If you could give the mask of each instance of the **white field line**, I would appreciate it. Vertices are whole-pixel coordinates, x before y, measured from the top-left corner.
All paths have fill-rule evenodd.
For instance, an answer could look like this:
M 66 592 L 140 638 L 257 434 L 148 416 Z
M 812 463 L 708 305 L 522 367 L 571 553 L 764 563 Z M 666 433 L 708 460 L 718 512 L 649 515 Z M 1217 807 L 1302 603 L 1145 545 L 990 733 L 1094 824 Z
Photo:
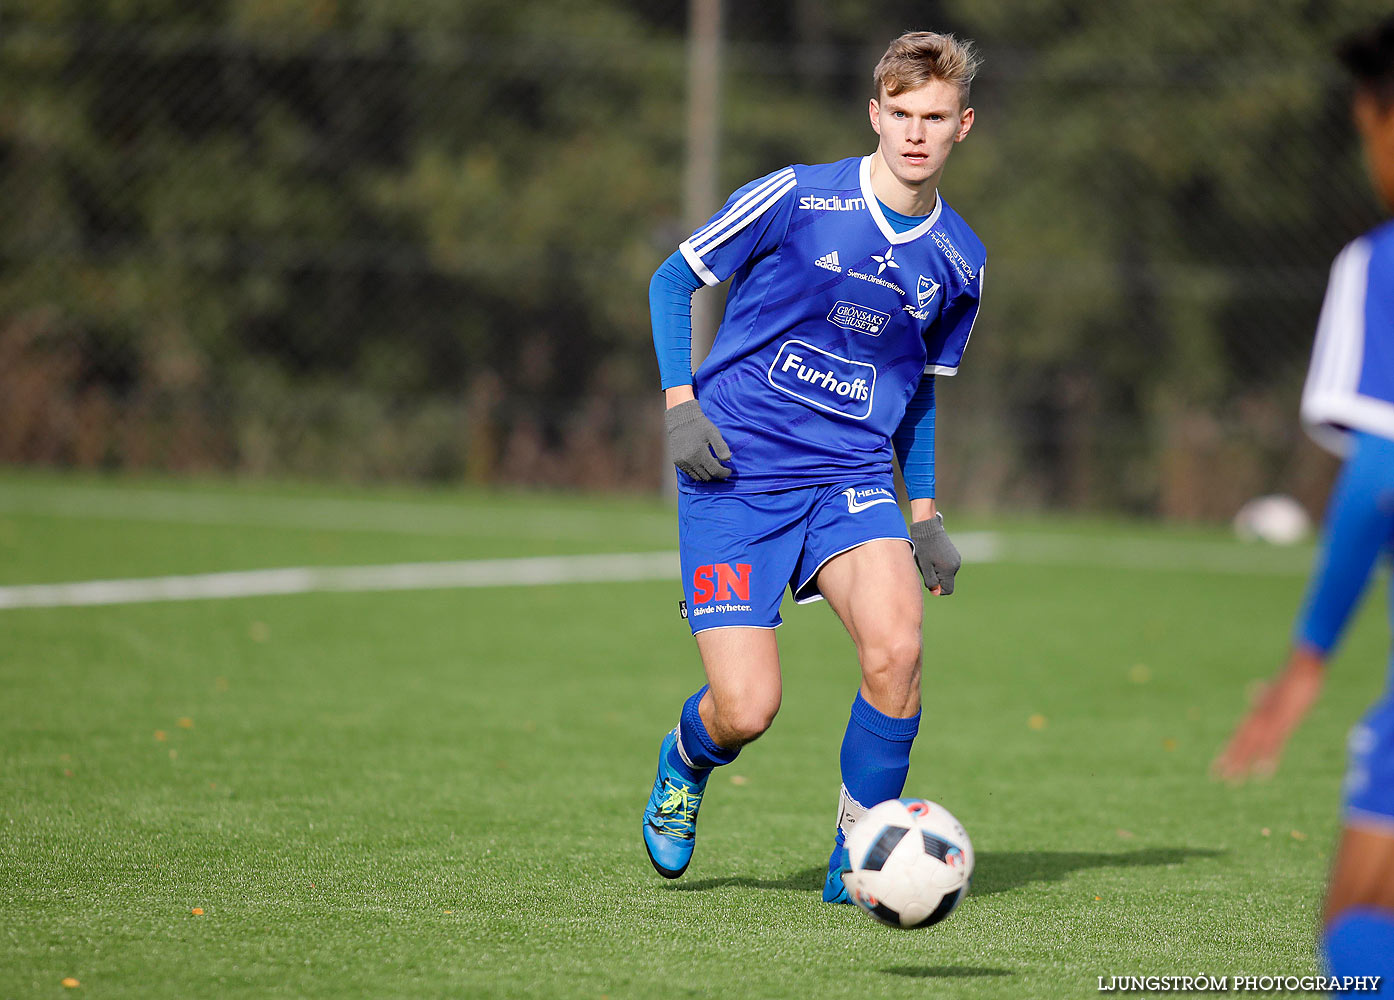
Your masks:
M 677 579 L 679 570 L 676 552 L 547 557 L 326 568 L 300 567 L 191 575 L 0 587 L 0 609 L 119 604 L 144 602 L 282 595 L 316 592 L 358 592 L 562 584 Z
M 99 605 L 280 595 L 316 592 L 370 592 L 659 580 L 676 581 L 680 572 L 677 552 L 659 552 L 415 563 L 349 567 L 301 567 L 144 578 L 0 587 L 0 609 Z M 954 538 L 967 565 L 999 562 L 1078 566 L 1130 571 L 1213 572 L 1246 574 L 1307 573 L 1311 552 L 1249 548 L 1219 543 L 1040 535 L 1003 536 L 992 532 L 965 532 Z

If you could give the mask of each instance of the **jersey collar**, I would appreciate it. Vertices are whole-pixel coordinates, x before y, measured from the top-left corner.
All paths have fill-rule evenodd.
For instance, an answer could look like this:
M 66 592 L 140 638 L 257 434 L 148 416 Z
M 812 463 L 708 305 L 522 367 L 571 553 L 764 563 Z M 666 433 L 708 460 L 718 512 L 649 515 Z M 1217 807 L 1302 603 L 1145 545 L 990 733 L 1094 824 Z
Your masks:
M 918 226 L 904 232 L 896 232 L 885 217 L 878 200 L 872 188 L 870 170 L 873 153 L 864 157 L 861 162 L 859 170 L 861 191 L 868 210 L 880 231 L 891 244 L 903 244 L 924 235 L 934 226 L 940 215 L 943 204 L 936 191 L 936 198 L 934 210 Z

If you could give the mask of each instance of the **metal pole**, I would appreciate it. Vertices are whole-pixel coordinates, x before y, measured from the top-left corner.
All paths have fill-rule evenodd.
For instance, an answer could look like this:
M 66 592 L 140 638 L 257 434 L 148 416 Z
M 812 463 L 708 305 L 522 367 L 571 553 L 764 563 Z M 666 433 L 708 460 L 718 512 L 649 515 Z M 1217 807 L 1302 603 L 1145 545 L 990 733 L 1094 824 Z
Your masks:
M 718 182 L 722 0 L 689 0 L 686 161 L 684 181 L 683 214 L 689 233 L 706 221 L 719 205 Z M 697 365 L 710 349 L 718 320 L 713 294 L 698 293 L 693 301 L 693 361 Z
M 717 172 L 719 143 L 722 0 L 689 0 L 689 18 L 687 48 L 687 92 L 686 147 L 683 184 L 683 219 L 688 232 L 692 232 L 709 218 L 719 204 Z M 712 345 L 718 320 L 716 296 L 712 292 L 700 290 L 693 296 L 692 311 L 693 330 L 692 353 L 694 367 L 704 359 Z M 666 455 L 663 475 L 664 491 L 670 502 L 676 502 L 676 484 L 670 455 Z

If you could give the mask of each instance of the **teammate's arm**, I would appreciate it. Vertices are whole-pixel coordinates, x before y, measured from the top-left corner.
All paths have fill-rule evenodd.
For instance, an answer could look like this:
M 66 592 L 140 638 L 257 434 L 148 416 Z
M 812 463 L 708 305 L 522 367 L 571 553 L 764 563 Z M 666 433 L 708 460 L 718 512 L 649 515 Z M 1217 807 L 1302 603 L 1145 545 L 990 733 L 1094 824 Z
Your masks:
M 915 394 L 908 403 L 905 414 L 892 438 L 910 499 L 911 513 L 910 535 L 914 544 L 916 560 L 927 588 L 935 595 L 951 595 L 954 589 L 954 578 L 961 565 L 961 557 L 944 530 L 942 516 L 938 514 L 935 497 L 934 458 L 934 438 L 936 409 L 934 376 L 928 373 L 921 380 Z
M 1355 433 L 1352 452 L 1335 487 L 1327 515 L 1323 551 L 1315 570 L 1294 636 L 1294 646 L 1285 667 L 1263 693 L 1212 767 L 1217 777 L 1238 781 L 1252 774 L 1268 774 L 1275 769 L 1285 743 L 1318 697 L 1324 677 L 1324 668 L 1366 586 L 1379 553 L 1387 547 L 1394 532 L 1394 441 L 1373 434 Z
M 653 336 L 665 398 L 665 427 L 670 453 L 679 469 L 696 480 L 726 479 L 732 471 L 719 463 L 730 458 L 731 454 L 718 429 L 702 412 L 692 389 L 691 350 L 691 295 L 704 283 L 679 253 L 674 253 L 657 269 L 650 283 L 650 305 Z

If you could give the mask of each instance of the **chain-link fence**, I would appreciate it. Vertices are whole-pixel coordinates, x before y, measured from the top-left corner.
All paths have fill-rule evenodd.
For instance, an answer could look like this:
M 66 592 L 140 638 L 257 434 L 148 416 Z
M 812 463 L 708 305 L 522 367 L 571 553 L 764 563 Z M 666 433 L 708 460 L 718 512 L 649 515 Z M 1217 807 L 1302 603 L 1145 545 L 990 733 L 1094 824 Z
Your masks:
M 687 4 L 620 1 L 465 0 L 457 4 L 264 0 L 27 3 L 0 8 L 0 462 L 293 475 L 656 489 L 664 477 L 656 373 L 646 316 L 648 275 L 682 238 Z M 1384 12 L 1383 0 L 1303 0 L 865 3 L 790 0 L 725 8 L 719 170 L 723 192 L 786 163 L 829 161 L 873 148 L 865 116 L 871 67 L 891 36 L 908 27 L 952 30 L 977 40 L 986 60 L 974 90 L 976 129 L 951 160 L 942 192 L 988 244 L 991 282 L 960 376 L 940 386 L 940 494 L 956 506 L 1081 506 L 1199 517 L 1227 516 L 1243 498 L 1276 487 L 1316 497 L 1330 470 L 1296 430 L 1296 403 L 1328 264 L 1340 245 L 1375 221 L 1330 46 Z

